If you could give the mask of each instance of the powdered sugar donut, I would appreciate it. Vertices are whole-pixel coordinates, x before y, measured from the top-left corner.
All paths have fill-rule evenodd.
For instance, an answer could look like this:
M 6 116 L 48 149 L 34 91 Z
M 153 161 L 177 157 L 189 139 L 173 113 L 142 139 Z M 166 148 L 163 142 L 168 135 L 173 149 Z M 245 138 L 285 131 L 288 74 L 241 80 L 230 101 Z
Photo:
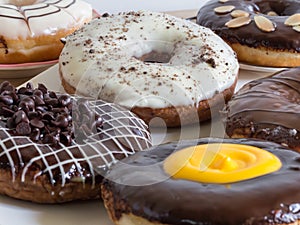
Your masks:
M 120 14 L 96 19 L 91 22 L 73 34 L 67 37 L 65 46 L 59 59 L 59 64 L 62 83 L 67 92 L 72 93 L 76 92 L 83 95 L 104 99 L 110 102 L 115 102 L 130 109 L 141 117 L 147 122 L 156 117 L 162 118 L 168 126 L 176 126 L 210 118 L 210 108 L 218 106 L 220 101 L 228 100 L 231 96 L 237 79 L 238 63 L 235 54 L 224 41 L 207 28 L 201 27 L 191 22 L 161 13 L 141 11 Z
M 21 63 L 57 59 L 63 46 L 60 39 L 70 34 L 87 22 L 91 20 L 92 16 L 92 9 L 90 5 L 80 0 L 30 0 L 26 1 L 10 0 L 0 1 L 0 22 L 1 26 L 0 37 L 0 63 Z

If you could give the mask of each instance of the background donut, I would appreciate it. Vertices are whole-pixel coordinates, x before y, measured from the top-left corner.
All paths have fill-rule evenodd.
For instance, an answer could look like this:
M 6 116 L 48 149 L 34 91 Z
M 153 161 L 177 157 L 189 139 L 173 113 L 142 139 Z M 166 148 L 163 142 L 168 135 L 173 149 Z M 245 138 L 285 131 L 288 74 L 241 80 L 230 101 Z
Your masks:
M 200 9 L 197 16 L 197 23 L 211 29 L 220 36 L 234 49 L 237 54 L 239 61 L 250 64 L 256 65 L 278 67 L 291 67 L 300 66 L 300 45 L 299 41 L 300 37 L 299 26 L 300 0 L 287 0 L 283 1 L 271 0 L 253 0 L 249 1 L 239 0 L 230 0 L 226 1 L 220 0 L 211 0 Z
M 228 102 L 223 112 L 226 132 L 229 137 L 235 138 L 239 138 L 243 137 L 264 139 L 286 145 L 295 150 L 300 151 L 300 127 L 298 122 L 299 118 L 299 112 L 300 108 L 299 104 L 300 72 L 300 68 L 288 69 L 268 77 L 252 81 L 245 85 L 233 96 L 232 100 Z
M 92 19 L 92 9 L 90 5 L 80 0 L 42 0 L 38 1 L 8 1 L 0 3 L 0 22 L 1 26 L 0 37 L 0 63 L 6 64 L 13 63 L 21 63 L 43 61 L 57 59 L 63 47 L 63 45 L 60 40 L 76 30 Z

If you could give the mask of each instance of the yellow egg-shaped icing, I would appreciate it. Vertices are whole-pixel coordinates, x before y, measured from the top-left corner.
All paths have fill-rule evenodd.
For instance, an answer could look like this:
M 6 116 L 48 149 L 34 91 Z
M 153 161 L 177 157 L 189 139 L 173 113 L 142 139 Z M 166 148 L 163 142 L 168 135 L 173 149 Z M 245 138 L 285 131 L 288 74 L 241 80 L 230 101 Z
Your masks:
M 268 174 L 276 171 L 280 169 L 282 165 L 278 157 L 268 151 L 252 146 L 239 144 L 217 143 L 206 144 L 189 147 L 176 152 L 167 157 L 163 164 L 165 172 L 172 176 L 173 178 L 184 179 L 207 183 L 231 183 L 249 179 Z

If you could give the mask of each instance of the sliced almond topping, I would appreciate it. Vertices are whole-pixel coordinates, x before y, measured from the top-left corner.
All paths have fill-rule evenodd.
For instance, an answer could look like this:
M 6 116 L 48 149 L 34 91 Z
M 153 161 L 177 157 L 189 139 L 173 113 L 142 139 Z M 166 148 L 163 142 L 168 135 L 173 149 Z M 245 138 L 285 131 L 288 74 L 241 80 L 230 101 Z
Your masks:
M 219 0 L 220 3 L 224 3 L 230 1 L 228 0 Z
M 249 13 L 243 10 L 235 10 L 231 12 L 231 16 L 235 18 L 238 17 L 248 17 L 249 15 Z
M 293 26 L 293 29 L 298 32 L 300 32 L 300 25 L 296 26 Z
M 214 8 L 214 10 L 217 14 L 218 13 L 222 14 L 232 12 L 230 11 L 234 10 L 235 6 L 229 5 L 225 5 L 227 6 L 222 6 Z
M 254 20 L 257 27 L 261 30 L 266 32 L 270 32 L 275 31 L 276 27 L 275 27 L 274 23 L 267 18 L 263 16 L 254 16 Z
M 278 16 L 278 14 L 277 13 L 273 11 L 270 11 L 266 14 L 269 16 Z
M 285 20 L 284 24 L 288 26 L 295 26 L 300 25 L 300 13 L 296 13 L 298 14 L 295 14 L 289 17 Z
M 251 18 L 249 17 L 239 17 L 235 18 L 227 22 L 225 25 L 226 26 L 230 28 L 237 28 L 242 26 L 247 25 L 251 22 Z

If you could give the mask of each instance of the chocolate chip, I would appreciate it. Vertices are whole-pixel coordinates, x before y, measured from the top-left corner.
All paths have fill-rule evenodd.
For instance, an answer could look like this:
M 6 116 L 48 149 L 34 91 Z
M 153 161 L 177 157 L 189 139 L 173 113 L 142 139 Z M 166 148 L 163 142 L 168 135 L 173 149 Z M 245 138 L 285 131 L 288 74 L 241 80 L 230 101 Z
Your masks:
M 60 135 L 60 139 L 61 143 L 65 145 L 66 146 L 67 146 L 71 145 L 72 139 L 72 137 L 69 132 L 62 132 Z
M 47 105 L 51 105 L 55 107 L 58 106 L 58 102 L 59 104 L 58 99 L 49 97 L 48 97 L 44 99 L 44 101 Z
M 71 145 L 76 134 L 76 142 L 83 143 L 86 138 L 96 132 L 99 127 L 103 126 L 103 119 L 97 114 L 92 109 L 88 100 L 83 98 L 77 100 L 68 95 L 59 95 L 52 91 L 49 91 L 43 84 L 39 84 L 37 89 L 34 89 L 33 85 L 29 83 L 24 87 L 16 89 L 8 82 L 3 82 L 0 86 L 0 118 L 7 128 L 11 129 L 11 133 L 15 135 L 20 135 L 27 136 L 33 141 L 39 143 L 46 143 L 56 148 L 61 143 L 67 146 Z
M 19 106 L 23 109 L 27 110 L 28 109 L 31 111 L 33 111 L 35 107 L 35 103 L 33 99 L 31 97 L 27 97 L 23 99 L 22 99 L 20 103 L 19 102 Z
M 69 124 L 67 117 L 63 116 L 64 115 L 59 115 L 54 122 L 53 120 L 52 123 L 53 124 L 56 126 L 63 128 L 67 127 Z
M 45 85 L 39 83 L 38 86 L 38 90 L 42 91 L 43 94 L 45 94 L 49 91 L 48 90 Z
M 0 114 L 4 116 L 5 117 L 9 117 L 14 116 L 12 115 L 16 112 L 15 111 L 11 109 L 7 106 L 3 106 L 2 104 L 0 111 Z
M 50 134 L 46 134 L 45 137 L 44 137 L 42 142 L 45 144 L 53 145 L 57 145 L 57 141 L 58 142 L 56 138 L 52 135 Z
M 23 110 L 19 110 L 21 111 L 16 111 L 18 112 L 14 113 L 13 117 L 15 124 L 20 124 L 18 123 L 24 122 L 28 123 L 29 121 L 29 120 L 26 114 Z
M 43 99 L 44 96 L 42 91 L 37 89 L 36 88 L 33 92 L 34 97 L 35 96 L 38 96 L 39 98 Z
M 42 116 L 43 119 L 49 121 L 55 120 L 55 118 L 52 112 L 45 112 Z
M 45 105 L 45 103 L 42 98 L 38 96 L 34 96 L 34 99 L 35 105 L 39 106 L 40 105 Z
M 39 141 L 40 137 L 40 129 L 36 128 L 34 128 L 31 133 L 29 137 L 30 137 L 30 139 L 36 142 Z
M 9 118 L 8 119 L 6 125 L 7 128 L 12 129 L 16 127 L 14 126 L 16 126 L 13 118 L 11 117 Z
M 60 105 L 62 106 L 66 106 L 70 104 L 71 103 L 71 99 L 70 96 L 65 95 L 61 95 L 58 99 Z
M 11 82 L 5 81 L 1 83 L 0 88 L 0 93 L 2 93 L 4 91 L 13 91 L 16 89 L 13 87 L 14 86 L 9 83 Z
M 33 127 L 41 129 L 44 128 L 45 125 L 43 121 L 42 121 L 38 118 L 32 118 L 34 119 L 30 120 L 30 125 L 34 126 Z
M 0 96 L 0 102 L 2 102 L 6 104 L 6 105 L 10 105 L 14 103 L 12 102 L 14 102 L 12 97 L 11 96 L 3 95 L 5 96 L 1 95 Z
M 26 136 L 30 134 L 31 132 L 31 128 L 29 124 L 30 123 L 25 122 L 20 122 L 22 123 L 17 124 L 16 129 L 17 135 L 22 135 Z
M 30 90 L 34 90 L 32 89 L 34 88 L 32 83 L 30 82 L 29 82 L 26 84 L 26 88 Z

